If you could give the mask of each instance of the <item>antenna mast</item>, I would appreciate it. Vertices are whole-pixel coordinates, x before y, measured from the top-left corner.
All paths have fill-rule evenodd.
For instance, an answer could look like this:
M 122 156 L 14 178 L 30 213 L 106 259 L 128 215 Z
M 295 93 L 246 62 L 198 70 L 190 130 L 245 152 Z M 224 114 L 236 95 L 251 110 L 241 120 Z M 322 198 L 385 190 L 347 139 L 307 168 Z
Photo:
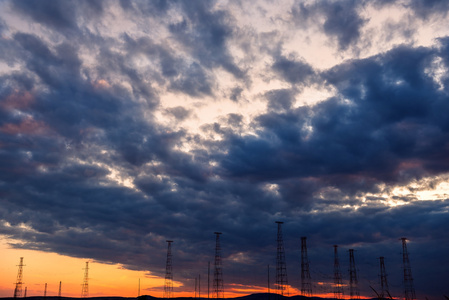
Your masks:
M 415 291 L 414 289 L 413 280 L 409 258 L 407 248 L 407 238 L 401 238 L 402 242 L 403 256 L 403 264 L 404 280 L 403 278 L 404 286 L 404 296 L 405 300 L 412 300 L 416 299 Z
M 221 250 L 219 236 L 223 233 L 219 232 L 213 232 L 216 236 L 215 258 L 214 265 L 215 268 L 214 273 L 214 279 L 213 283 L 214 293 L 215 298 L 219 298 L 223 299 L 224 297 L 223 278 L 222 271 Z
M 311 276 L 310 277 L 309 263 L 308 256 L 307 252 L 306 237 L 301 237 L 301 295 L 304 296 L 312 297 Z
M 284 290 L 287 290 L 287 296 L 288 292 L 287 286 L 288 285 L 286 265 L 285 254 L 283 242 L 282 230 L 281 226 L 284 222 L 276 221 L 278 225 L 277 236 L 277 247 L 276 270 L 276 286 L 278 294 L 284 296 Z
M 86 262 L 86 267 L 84 268 L 85 272 L 84 273 L 84 277 L 82 286 L 82 290 L 81 297 L 83 298 L 87 298 L 89 293 L 88 292 L 88 270 L 89 270 L 88 266 L 88 262 Z
M 16 298 L 21 297 L 22 293 L 23 277 L 23 257 L 21 257 L 20 260 L 20 262 L 18 266 L 19 267 L 18 272 L 16 283 L 16 286 L 14 292 L 14 298 Z
M 389 294 L 389 289 L 387 279 L 386 269 L 385 268 L 384 257 L 379 257 L 380 263 L 380 276 L 381 292 L 380 294 L 381 298 L 386 298 Z
M 168 299 L 173 297 L 173 283 L 172 264 L 172 260 L 171 245 L 173 241 L 169 240 L 167 240 L 168 246 L 167 250 L 166 269 L 165 281 L 164 290 L 164 298 Z
M 354 249 L 349 249 L 350 261 L 350 267 L 349 271 L 350 279 L 350 299 L 359 299 L 360 297 L 358 287 L 358 281 L 355 263 L 354 254 Z
M 334 298 L 338 299 L 342 299 L 344 294 L 343 292 L 342 275 L 340 269 L 338 253 L 338 245 L 334 245 L 334 294 Z

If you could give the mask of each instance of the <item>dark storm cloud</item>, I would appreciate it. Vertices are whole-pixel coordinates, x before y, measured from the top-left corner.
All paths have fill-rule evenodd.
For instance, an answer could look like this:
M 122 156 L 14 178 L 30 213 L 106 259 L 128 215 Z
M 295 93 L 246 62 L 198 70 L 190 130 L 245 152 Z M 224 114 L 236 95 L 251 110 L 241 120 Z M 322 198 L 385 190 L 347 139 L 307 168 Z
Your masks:
M 97 259 L 108 261 L 117 261 L 117 254 L 124 251 L 124 241 L 131 243 L 137 237 L 142 244 L 142 237 L 151 233 L 153 229 L 139 229 L 131 236 L 128 231 L 133 227 L 141 227 L 142 221 L 148 218 L 155 220 L 164 215 L 164 209 L 152 200 L 144 200 L 142 194 L 133 192 L 128 189 L 102 185 L 110 171 L 104 166 L 116 164 L 129 169 L 151 161 L 161 161 L 159 174 L 184 177 L 201 180 L 205 176 L 198 167 L 193 167 L 190 157 L 168 153 L 182 134 L 159 128 L 143 117 L 138 106 L 132 104 L 132 100 L 144 95 L 151 104 L 153 93 L 146 87 L 142 78 L 116 53 L 104 50 L 99 61 L 102 75 L 112 77 L 118 72 L 133 83 L 135 89 L 132 94 L 112 84 L 109 89 L 99 81 L 84 79 L 81 75 L 81 65 L 77 48 L 69 43 L 64 43 L 51 47 L 33 34 L 16 33 L 12 39 L 1 44 L 12 49 L 4 59 L 24 66 L 23 71 L 3 76 L 1 111 L 3 116 L 0 131 L 2 150 L 0 157 L 2 169 L 1 181 L 2 193 L 2 219 L 10 223 L 12 227 L 5 227 L 3 233 L 28 241 L 20 247 L 53 251 L 79 257 L 92 256 L 94 249 L 110 249 Z M 15 231 L 14 226 L 23 223 L 36 231 Z M 158 235 L 148 238 L 146 242 L 150 244 L 157 243 Z M 123 262 L 134 267 L 139 264 L 126 260 Z M 95 167 L 91 166 L 92 161 L 103 163 Z M 16 114 L 17 110 L 25 114 Z M 134 221 L 128 219 L 131 214 Z
M 78 30 L 77 19 L 82 17 L 88 20 L 89 19 L 97 17 L 102 14 L 103 11 L 102 0 L 90 1 L 55 1 L 47 0 L 39 1 L 39 3 L 33 1 L 19 0 L 11 2 L 13 8 L 24 15 L 29 16 L 34 21 L 42 24 L 56 31 L 73 30 Z
M 236 114 L 232 113 L 227 115 L 227 124 L 231 126 L 238 127 L 242 124 L 243 117 L 244 116 L 240 114 Z
M 405 1 L 389 0 L 378 0 L 374 1 L 364 1 L 365 4 L 374 4 L 374 8 L 390 8 L 395 6 L 398 8 L 408 8 L 410 13 L 408 17 L 396 22 L 386 21 L 387 26 L 382 32 L 388 37 L 387 40 L 399 32 L 408 39 L 412 38 L 416 31 L 418 26 L 422 26 L 416 21 L 424 21 L 426 22 L 432 19 L 436 20 L 444 18 L 448 15 L 449 7 L 449 2 L 442 0 L 433 0 L 429 1 L 423 0 L 409 0 Z
M 222 165 L 232 177 L 273 180 L 291 177 L 301 177 L 316 176 L 328 184 L 334 183 L 341 187 L 346 187 L 345 181 L 352 182 L 346 189 L 360 180 L 365 183 L 354 190 L 366 190 L 371 185 L 383 182 L 391 183 L 404 182 L 427 175 L 436 175 L 448 170 L 446 150 L 446 141 L 449 133 L 446 119 L 441 116 L 441 111 L 448 110 L 445 89 L 440 90 L 437 83 L 428 74 L 426 69 L 439 54 L 433 49 L 399 47 L 383 55 L 342 64 L 320 74 L 324 79 L 338 89 L 340 95 L 310 107 L 301 107 L 283 112 L 275 111 L 259 116 L 256 120 L 261 129 L 258 133 L 259 138 L 249 137 L 233 137 L 229 142 L 229 155 L 223 158 Z M 290 97 L 275 90 L 267 94 L 271 103 L 277 103 L 277 108 L 290 108 Z
M 449 10 L 449 2 L 442 0 L 433 0 L 429 1 L 421 0 L 411 0 L 407 6 L 411 8 L 419 18 L 426 19 L 433 15 L 446 16 Z
M 184 19 L 180 22 L 171 24 L 169 28 L 174 37 L 185 46 L 187 51 L 200 62 L 202 66 L 209 68 L 215 68 L 220 67 L 232 74 L 237 78 L 242 79 L 245 77 L 245 71 L 240 68 L 235 63 L 228 50 L 227 41 L 232 37 L 233 29 L 231 25 L 231 17 L 225 10 L 213 10 L 213 2 L 196 1 L 182 2 L 177 3 L 184 13 Z
M 235 102 L 238 102 L 241 97 L 241 95 L 243 91 L 244 90 L 240 87 L 236 87 L 231 90 L 231 92 L 230 99 Z
M 210 76 L 207 75 L 203 67 L 196 63 L 194 63 L 189 66 L 183 71 L 181 76 L 178 77 L 171 83 L 170 88 L 174 90 L 182 92 L 191 96 L 212 95 L 211 81 Z
M 24 223 L 36 230 L 35 232 L 7 232 L 15 229 L 9 228 L 2 232 L 19 237 L 28 242 L 21 247 L 53 251 L 77 257 L 92 257 L 100 260 L 111 261 L 117 261 L 117 254 L 125 250 L 125 244 L 135 249 L 137 255 L 143 251 L 150 250 L 157 241 L 157 236 L 151 236 L 151 230 L 142 225 L 144 219 L 158 219 L 160 214 L 164 212 L 163 208 L 150 201 L 141 201 L 141 197 L 126 189 L 111 187 L 105 189 L 88 183 L 101 178 L 101 172 L 89 177 L 85 175 L 86 170 L 81 170 L 82 174 L 73 174 L 73 167 L 38 178 L 32 178 L 11 188 L 20 188 L 20 186 L 33 186 L 34 190 L 26 191 L 19 197 L 15 197 L 15 204 L 23 208 L 13 210 L 22 212 L 17 217 L 15 223 L 12 216 L 6 218 L 14 225 Z M 94 249 L 104 249 L 103 254 L 93 257 Z M 126 258 L 124 263 L 137 265 L 137 261 L 130 263 Z M 61 179 L 67 181 L 67 186 L 59 183 Z M 34 202 L 27 201 L 26 197 L 32 197 Z M 8 207 L 13 208 L 7 202 L 2 208 Z M 142 248 L 141 242 L 149 245 Z M 90 170 L 93 174 L 96 170 Z
M 314 78 L 315 72 L 311 66 L 302 60 L 291 59 L 287 57 L 281 55 L 277 58 L 272 66 L 273 70 L 277 72 L 287 81 L 298 86 L 310 84 L 311 82 L 315 81 Z
M 0 34 L 4 34 L 2 33 L 8 28 L 5 22 L 0 18 Z
M 302 26 L 311 22 L 319 20 L 319 17 L 324 17 L 325 20 L 322 28 L 328 37 L 336 39 L 339 50 L 346 50 L 355 45 L 360 40 L 361 34 L 361 30 L 368 20 L 363 18 L 357 10 L 367 4 L 374 4 L 374 7 L 396 6 L 409 8 L 417 18 L 427 20 L 433 16 L 446 17 L 449 10 L 449 5 L 447 1 L 441 0 L 430 1 L 420 0 L 399 1 L 393 0 L 365 1 L 341 0 L 339 1 L 322 1 L 309 5 L 299 2 L 293 6 L 291 12 L 295 22 Z M 404 36 L 413 34 L 414 29 L 402 22 L 395 25 L 403 32 Z
M 166 1 L 162 0 L 150 1 L 134 1 L 120 0 L 119 2 L 121 7 L 126 11 L 132 12 L 134 14 L 138 14 L 149 15 L 158 17 L 165 14 L 175 1 Z
M 64 29 L 68 28 L 71 29 L 76 27 L 76 16 L 73 12 L 75 11 L 76 7 L 73 2 L 69 1 L 50 1 L 42 1 L 41 3 L 26 1 L 13 1 L 12 4 L 14 8 L 20 12 L 29 16 L 35 21 L 47 25 L 56 29 Z
M 308 251 L 313 281 L 332 282 L 333 252 L 332 245 L 339 244 L 340 264 L 345 282 L 349 281 L 347 271 L 349 266 L 347 250 L 351 248 L 356 250 L 356 259 L 361 292 L 367 295 L 371 295 L 370 285 L 377 285 L 378 262 L 376 259 L 380 256 L 386 257 L 392 294 L 401 295 L 403 291 L 401 285 L 402 275 L 402 268 L 401 245 L 399 239 L 402 235 L 406 236 L 412 241 L 409 248 L 413 271 L 421 278 L 415 282 L 421 293 L 432 294 L 434 290 L 426 285 L 430 284 L 423 274 L 428 268 L 427 257 L 436 255 L 441 258 L 447 246 L 444 241 L 447 237 L 447 233 L 443 232 L 447 222 L 444 212 L 447 208 L 447 201 L 432 202 L 425 201 L 416 203 L 416 206 L 401 206 L 394 208 L 388 208 L 381 206 L 376 209 L 360 209 L 355 212 L 351 209 L 317 214 L 304 213 L 290 218 L 284 219 L 283 232 L 288 270 L 289 283 L 298 288 L 300 281 L 300 264 L 299 259 L 300 237 L 304 236 L 308 237 Z M 239 241 L 240 249 L 236 250 L 245 253 L 245 245 L 258 244 L 258 249 L 257 253 L 250 252 L 248 259 L 253 263 L 249 267 L 243 262 L 225 261 L 228 265 L 227 272 L 231 272 L 239 281 L 248 284 L 266 281 L 266 262 L 274 263 L 274 245 L 272 241 L 276 235 L 275 222 L 265 222 L 262 227 L 251 229 L 252 235 L 246 240 Z M 433 274 L 435 281 L 431 283 L 438 290 L 444 289 L 444 283 Z M 443 266 L 438 266 L 436 272 L 440 274 L 445 272 Z M 443 245 L 441 249 L 437 250 L 431 246 L 439 244 Z M 229 270 L 231 264 L 239 271 Z M 223 251 L 230 252 L 228 245 Z M 428 232 L 433 232 L 431 237 L 427 236 Z M 320 292 L 333 292 L 329 289 Z M 435 212 L 435 217 L 428 217 Z M 230 237 L 223 235 L 223 240 Z
M 25 242 L 15 247 L 53 251 L 79 257 L 91 257 L 102 261 L 121 262 L 132 268 L 142 268 L 139 259 L 163 245 L 166 237 L 175 234 L 161 225 L 168 216 L 174 225 L 182 227 L 188 224 L 197 225 L 199 217 L 196 212 L 195 218 L 188 215 L 189 211 L 201 208 L 199 204 L 185 202 L 185 212 L 179 213 L 180 204 L 187 198 L 175 196 L 190 191 L 189 185 L 204 181 L 210 172 L 189 155 L 177 152 L 172 149 L 185 134 L 160 127 L 144 116 L 136 100 L 143 96 L 150 108 L 157 105 L 157 98 L 141 74 L 135 70 L 124 56 L 99 44 L 100 53 L 98 70 L 104 80 L 84 78 L 77 47 L 67 42 L 52 47 L 35 35 L 18 33 L 3 44 L 11 50 L 4 59 L 15 57 L 8 62 L 23 65 L 23 71 L 3 76 L 1 112 L 3 116 L 0 131 L 2 150 L 0 157 L 2 169 L 2 220 L 6 220 L 11 226 L 3 227 L 2 232 Z M 111 184 L 107 177 L 112 175 L 108 167 L 113 165 L 123 168 L 134 179 L 141 192 Z M 160 47 L 147 42 L 145 50 L 151 58 L 161 57 L 161 73 L 167 76 L 179 71 L 171 71 L 166 62 L 170 60 Z M 130 82 L 134 89 L 130 92 L 109 81 L 117 76 Z M 162 254 L 146 262 L 147 269 L 158 270 Z M 171 111 L 178 118 L 186 118 L 185 111 L 179 108 Z M 136 53 L 138 47 L 126 39 L 128 43 L 128 54 Z M 196 151 L 194 159 L 206 161 L 206 155 Z M 35 231 L 17 230 L 18 224 L 25 224 Z M 132 249 L 135 260 L 119 254 Z M 144 170 L 153 175 L 146 179 L 138 175 Z M 139 170 L 146 163 L 156 163 L 153 168 Z M 98 249 L 109 249 L 100 255 L 94 254 Z M 173 188 L 178 185 L 179 193 L 174 193 Z M 171 179 L 161 181 L 158 176 Z M 24 114 L 14 114 L 18 110 Z
M 120 61 L 121 68 L 125 74 L 134 71 L 127 66 L 123 68 L 127 60 L 131 60 L 134 54 L 142 54 L 152 61 L 157 61 L 159 66 L 159 70 L 154 70 L 153 74 L 153 78 L 163 83 L 167 82 L 167 88 L 170 90 L 187 94 L 194 97 L 196 96 L 211 95 L 215 80 L 206 69 L 196 62 L 190 63 L 183 57 L 176 55 L 171 48 L 165 45 L 156 44 L 148 38 L 133 39 L 124 33 L 124 40 L 126 43 L 126 48 L 128 52 L 127 59 L 123 59 L 120 55 L 109 53 L 108 56 L 114 57 L 113 61 Z
M 345 0 L 343 1 L 322 1 L 308 5 L 300 2 L 296 5 L 292 7 L 292 15 L 298 24 L 308 24 L 308 22 L 312 22 L 322 16 L 325 18 L 322 29 L 327 36 L 337 40 L 339 50 L 347 50 L 350 46 L 355 44 L 360 39 L 361 29 L 366 22 L 359 14 L 357 10 L 358 6 L 361 2 L 352 0 Z
M 178 106 L 176 107 L 169 108 L 165 111 L 169 114 L 173 115 L 177 120 L 182 121 L 186 119 L 190 116 L 191 112 L 191 111 L 188 110 L 181 106 Z
M 12 4 L 21 13 L 56 30 L 58 26 L 87 34 L 74 40 L 66 39 L 54 44 L 36 35 L 18 32 L 0 41 L 1 59 L 16 69 L 0 77 L 0 232 L 22 241 L 14 247 L 48 251 L 122 264 L 131 269 L 147 269 L 158 275 L 164 275 L 166 239 L 175 239 L 173 247 L 177 271 L 174 279 L 185 282 L 208 268 L 198 264 L 213 259 L 214 231 L 222 231 L 226 284 L 237 283 L 266 285 L 266 265 L 274 263 L 276 230 L 274 221 L 283 220 L 291 283 L 297 287 L 299 282 L 298 244 L 300 236 L 310 236 L 311 260 L 322 274 L 332 272 L 321 258 L 331 256 L 333 243 L 341 245 L 342 252 L 357 245 L 359 265 L 386 253 L 398 252 L 397 240 L 402 234 L 415 242 L 413 266 L 418 270 L 425 269 L 426 257 L 447 257 L 447 201 L 419 201 L 412 195 L 391 199 L 405 201 L 407 205 L 390 208 L 381 196 L 364 197 L 366 193 L 387 193 L 397 184 L 404 185 L 428 175 L 441 175 L 449 171 L 448 145 L 449 129 L 447 88 L 449 83 L 447 74 L 440 77 L 442 88 L 431 76 L 435 60 L 443 67 L 449 66 L 448 40 L 440 39 L 441 48 L 413 48 L 402 46 L 381 55 L 345 62 L 321 73 L 297 57 L 277 55 L 271 67 L 288 88 L 271 90 L 262 95 L 267 101 L 267 110 L 250 121 L 251 133 L 244 132 L 246 116 L 236 113 L 224 115 L 214 123 L 201 126 L 201 135 L 157 124 L 153 115 L 159 108 L 159 98 L 164 89 L 200 98 L 214 94 L 215 78 L 211 75 L 214 68 L 223 68 L 237 78 L 245 78 L 245 71 L 236 65 L 228 49 L 228 42 L 234 35 L 229 12 L 214 9 L 210 2 L 122 2 L 121 7 L 132 15 L 162 17 L 171 9 L 181 13 L 183 21 L 169 26 L 169 33 L 181 44 L 179 52 L 168 42 L 157 42 L 148 37 L 136 37 L 124 33 L 118 39 L 104 38 L 78 28 L 76 16 L 63 19 L 69 6 L 76 2 L 42 2 L 49 7 L 33 9 L 34 4 L 19 2 Z M 354 2 L 333 2 L 329 7 L 319 4 L 300 8 L 305 19 L 319 13 L 326 17 L 329 36 L 337 38 L 340 49 L 347 49 L 358 40 L 364 20 L 357 16 Z M 312 106 L 294 107 L 295 96 L 302 87 L 317 83 L 335 88 L 337 95 Z M 178 121 L 188 120 L 195 112 L 177 104 L 162 111 Z M 431 274 L 418 278 L 440 291 L 446 287 Z M 86 69 L 80 50 L 82 46 L 95 62 L 91 72 Z M 102 15 L 102 2 L 84 3 L 94 14 Z M 152 67 L 138 68 L 132 60 L 142 54 Z M 241 100 L 244 89 L 237 87 L 230 91 L 230 98 L 236 102 Z M 176 150 L 186 141 L 195 146 L 188 152 Z M 353 20 L 337 18 L 344 7 Z M 435 274 L 445 274 L 443 262 L 435 268 Z M 392 271 L 400 268 L 400 262 L 391 266 Z M 440 242 L 444 245 L 438 249 L 431 248 Z M 207 139 L 203 135 L 217 137 L 222 139 Z M 433 186 L 443 179 L 435 178 Z
M 276 111 L 283 110 L 289 110 L 294 102 L 295 101 L 294 96 L 295 93 L 293 91 L 285 89 L 280 89 L 282 90 L 273 90 L 266 93 L 265 96 L 267 98 L 268 102 L 268 107 Z
M 72 84 L 76 85 L 75 81 L 78 79 L 81 63 L 77 55 L 76 49 L 68 44 L 60 44 L 56 49 L 55 53 L 50 50 L 47 45 L 42 42 L 39 38 L 34 35 L 18 33 L 14 36 L 14 40 L 18 43 L 18 49 L 23 56 L 23 60 L 27 68 L 38 76 L 42 82 L 54 88 L 60 88 L 67 87 Z

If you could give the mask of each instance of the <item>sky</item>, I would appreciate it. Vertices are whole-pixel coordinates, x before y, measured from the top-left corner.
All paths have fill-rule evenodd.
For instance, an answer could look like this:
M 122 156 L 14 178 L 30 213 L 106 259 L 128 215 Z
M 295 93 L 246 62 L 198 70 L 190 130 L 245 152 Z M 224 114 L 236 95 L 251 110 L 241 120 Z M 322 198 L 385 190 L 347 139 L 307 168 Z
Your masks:
M 85 264 L 89 262 L 89 295 L 137 296 L 139 278 L 143 295 L 163 296 L 167 247 L 166 240 L 172 240 L 174 296 L 193 296 L 195 278 L 201 276 L 202 295 L 206 294 L 208 262 L 214 263 L 215 231 L 221 232 L 224 289 L 227 297 L 267 291 L 267 269 L 274 289 L 277 221 L 282 223 L 290 295 L 300 293 L 301 237 L 307 237 L 313 295 L 333 295 L 333 245 L 338 245 L 341 270 L 348 296 L 349 249 L 354 249 L 361 297 L 374 297 L 371 286 L 379 291 L 379 257 L 384 256 L 391 295 L 403 298 L 401 237 L 406 237 L 417 299 L 440 299 L 449 293 L 449 200 L 449 2 L 444 0 L 376 0 L 138 1 L 0 0 L 0 292 L 0 296 L 12 297 L 20 258 L 24 256 L 23 280 L 29 295 L 42 295 L 44 283 L 48 283 L 48 295 L 57 295 L 59 281 L 63 281 L 63 296 L 80 296 Z

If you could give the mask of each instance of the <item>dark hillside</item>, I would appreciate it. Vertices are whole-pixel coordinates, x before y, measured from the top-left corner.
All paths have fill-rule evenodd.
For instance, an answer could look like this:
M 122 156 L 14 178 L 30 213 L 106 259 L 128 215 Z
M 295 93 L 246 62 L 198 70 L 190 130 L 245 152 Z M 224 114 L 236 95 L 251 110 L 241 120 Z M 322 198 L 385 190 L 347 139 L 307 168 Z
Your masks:
M 286 296 L 281 296 L 274 294 L 262 293 L 253 294 L 239 297 L 227 298 L 225 299 L 238 300 L 307 300 L 333 300 L 333 298 L 307 297 L 297 295 L 288 297 Z M 95 297 L 83 298 L 61 297 L 54 296 L 46 297 L 37 296 L 31 297 L 27 297 L 28 300 L 151 300 L 164 299 L 147 295 L 144 295 L 139 297 Z M 190 297 L 174 297 L 173 300 L 192 300 L 196 298 Z M 5 300 L 17 300 L 12 297 L 5 297 L 0 299 Z M 369 300 L 375 300 L 378 298 L 366 299 Z M 209 299 L 206 297 L 201 297 L 201 299 Z

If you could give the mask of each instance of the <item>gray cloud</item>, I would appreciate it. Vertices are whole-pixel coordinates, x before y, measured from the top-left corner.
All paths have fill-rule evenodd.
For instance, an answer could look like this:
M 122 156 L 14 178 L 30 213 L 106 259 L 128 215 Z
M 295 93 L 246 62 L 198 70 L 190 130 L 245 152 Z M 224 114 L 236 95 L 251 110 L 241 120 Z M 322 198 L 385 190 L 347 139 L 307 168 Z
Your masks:
M 72 35 L 80 30 L 79 24 L 101 17 L 104 10 L 103 5 L 103 1 L 99 0 L 93 1 L 54 1 L 44 0 L 39 3 L 19 0 L 20 1 L 12 1 L 11 5 L 14 10 L 26 17 L 30 17 L 35 22 L 47 27 L 56 32 L 66 35 Z
M 336 39 L 339 50 L 346 50 L 351 46 L 352 46 L 360 39 L 361 29 L 366 22 L 359 14 L 357 11 L 358 5 L 362 2 L 350 0 L 346 0 L 344 1 L 330 1 L 318 2 L 314 4 L 307 5 L 300 2 L 296 5 L 292 7 L 292 16 L 301 24 L 311 22 L 311 19 L 316 20 L 319 16 L 323 16 L 325 20 L 322 26 L 323 31 L 328 37 Z
M 285 80 L 293 84 L 300 86 L 309 84 L 315 81 L 317 79 L 314 79 L 315 73 L 312 67 L 305 62 L 301 60 L 297 60 L 288 58 L 287 57 L 279 56 L 276 60 L 272 67 L 275 71 L 279 73 Z
M 190 116 L 191 112 L 191 111 L 188 110 L 181 106 L 179 106 L 170 108 L 166 109 L 167 113 L 172 115 L 178 120 L 182 121 L 186 119 Z
M 184 19 L 180 22 L 172 24 L 169 26 L 171 32 L 186 48 L 204 67 L 211 68 L 215 68 L 220 67 L 232 74 L 237 78 L 242 79 L 245 77 L 245 71 L 238 67 L 229 53 L 227 45 L 227 41 L 232 35 L 231 17 L 225 10 L 212 10 L 213 2 L 191 1 L 188 4 L 184 2 L 180 2 L 180 8 L 184 13 Z
M 394 188 L 432 177 L 427 187 L 434 187 L 448 172 L 447 144 L 449 129 L 447 97 L 448 77 L 444 70 L 437 83 L 431 71 L 436 61 L 443 71 L 449 64 L 447 38 L 441 38 L 439 47 L 420 47 L 398 46 L 384 53 L 361 59 L 349 60 L 321 72 L 297 56 L 274 54 L 268 66 L 276 75 L 281 87 L 264 89 L 259 95 L 268 105 L 255 115 L 226 111 L 211 124 L 200 124 L 198 133 L 163 125 L 157 121 L 157 113 L 167 114 L 177 121 L 189 121 L 195 111 L 181 101 L 163 107 L 161 103 L 166 90 L 181 97 L 186 95 L 201 103 L 220 94 L 214 71 L 221 68 L 241 82 L 226 90 L 233 105 L 243 105 L 250 91 L 242 88 L 250 75 L 231 54 L 229 43 L 237 29 L 231 12 L 210 2 L 121 2 L 122 13 L 158 19 L 172 13 L 180 18 L 162 26 L 169 38 L 163 41 L 154 37 L 120 33 L 114 38 L 87 31 L 74 15 L 65 17 L 68 5 L 76 6 L 75 11 L 89 11 L 101 20 L 108 8 L 103 2 L 77 4 L 73 2 L 44 3 L 12 2 L 12 8 L 56 32 L 71 31 L 56 41 L 18 30 L 8 39 L 0 40 L 1 58 L 12 69 L 1 74 L 0 83 L 0 233 L 21 241 L 13 247 L 40 250 L 122 264 L 131 269 L 148 270 L 158 275 L 164 275 L 165 239 L 175 239 L 176 279 L 186 283 L 195 274 L 206 271 L 207 261 L 213 259 L 214 231 L 222 231 L 226 286 L 236 283 L 266 286 L 266 264 L 275 264 L 275 220 L 283 220 L 290 280 L 294 287 L 299 287 L 299 237 L 308 235 L 314 282 L 329 282 L 332 271 L 332 244 L 340 244 L 342 259 L 349 248 L 356 247 L 364 295 L 372 295 L 367 283 L 375 277 L 376 256 L 385 255 L 388 259 L 395 295 L 400 295 L 400 236 L 409 236 L 417 290 L 423 295 L 440 296 L 446 284 L 438 279 L 447 275 L 447 199 L 420 202 L 412 190 L 402 197 L 382 198 Z M 358 14 L 355 3 L 349 1 L 303 7 L 295 12 L 305 19 L 319 13 L 326 18 L 324 33 L 337 40 L 340 50 L 346 50 L 359 40 L 364 21 Z M 314 105 L 294 107 L 294 97 L 299 90 L 310 85 L 332 87 L 336 94 Z M 262 33 L 266 44 L 279 39 L 273 34 Z M 387 200 L 403 201 L 406 205 L 391 207 L 385 204 Z M 189 152 L 179 150 L 185 145 L 192 146 Z M 348 20 L 341 15 L 346 8 Z

